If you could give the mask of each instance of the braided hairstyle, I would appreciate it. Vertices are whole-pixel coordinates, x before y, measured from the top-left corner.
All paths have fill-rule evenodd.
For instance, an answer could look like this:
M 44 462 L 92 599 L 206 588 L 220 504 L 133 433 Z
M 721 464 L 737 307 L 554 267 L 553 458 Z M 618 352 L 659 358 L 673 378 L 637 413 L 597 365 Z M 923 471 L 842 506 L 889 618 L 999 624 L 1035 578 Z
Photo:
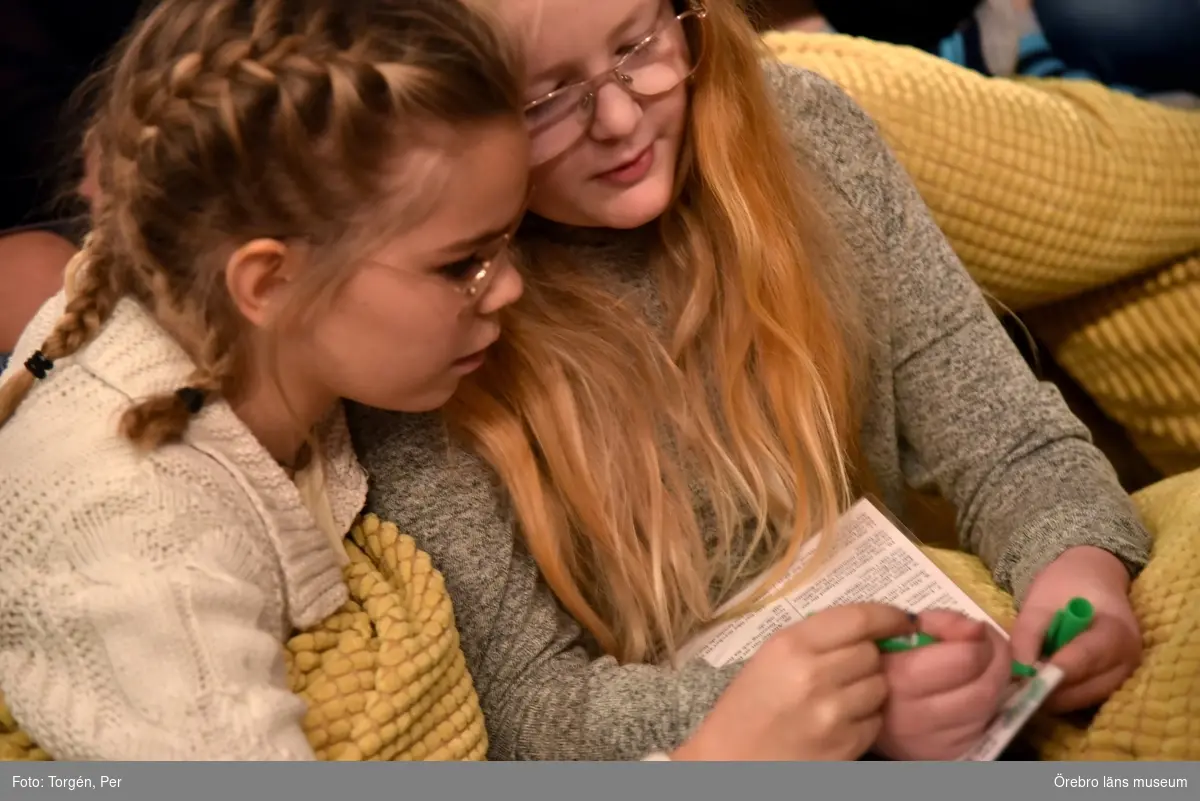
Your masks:
M 121 433 L 147 449 L 181 436 L 199 399 L 235 394 L 245 358 L 239 346 L 243 322 L 222 280 L 224 261 L 236 246 L 256 238 L 303 238 L 317 263 L 342 264 L 332 255 L 361 240 L 369 218 L 387 218 L 379 225 L 403 225 L 392 215 L 364 214 L 398 193 L 395 181 L 384 187 L 385 169 L 440 123 L 452 125 L 519 116 L 520 98 L 514 56 L 491 24 L 457 0 L 163 0 L 144 17 L 118 49 L 102 77 L 102 95 L 84 140 L 100 157 L 93 225 L 77 268 L 72 269 L 65 312 L 39 350 L 44 364 L 76 353 L 98 332 L 122 297 L 137 299 L 179 340 L 197 364 L 184 391 L 139 400 L 122 416 Z M 33 371 L 18 370 L 0 389 L 0 425 L 9 419 L 34 383 Z M 313 281 L 325 291 L 339 279 L 336 271 Z

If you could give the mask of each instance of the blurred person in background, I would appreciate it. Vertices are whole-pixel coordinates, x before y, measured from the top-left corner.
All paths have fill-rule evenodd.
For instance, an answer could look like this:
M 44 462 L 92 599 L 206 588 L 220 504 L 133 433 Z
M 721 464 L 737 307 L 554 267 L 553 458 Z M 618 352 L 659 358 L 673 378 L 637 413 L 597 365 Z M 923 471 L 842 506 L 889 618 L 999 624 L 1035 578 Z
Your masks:
M 1200 3 L 1196 0 L 927 0 L 899 3 L 889 0 L 812 0 L 808 5 L 826 21 L 829 30 L 922 49 L 990 75 L 1015 75 L 1090 79 L 1139 95 L 1178 93 L 1200 94 Z M 797 0 L 765 0 L 771 16 L 790 6 L 799 14 Z
M 5 123 L 0 135 L 0 369 L 20 334 L 40 306 L 61 287 L 63 268 L 76 250 L 86 211 L 84 202 L 63 189 L 77 185 L 82 176 L 77 133 L 85 100 L 78 91 L 135 18 L 141 0 L 112 0 L 85 4 L 72 0 L 6 0 L 0 7 L 0 117 Z

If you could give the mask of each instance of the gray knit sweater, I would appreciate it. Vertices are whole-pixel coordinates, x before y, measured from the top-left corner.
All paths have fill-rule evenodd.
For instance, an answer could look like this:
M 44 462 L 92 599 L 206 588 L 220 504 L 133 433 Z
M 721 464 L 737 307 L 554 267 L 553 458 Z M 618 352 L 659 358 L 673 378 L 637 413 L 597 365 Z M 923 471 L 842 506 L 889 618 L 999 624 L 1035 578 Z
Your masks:
M 981 556 L 999 584 L 1020 597 L 1037 571 L 1069 547 L 1088 543 L 1112 551 L 1135 572 L 1148 558 L 1149 540 L 1112 470 L 1054 388 L 1036 380 L 939 231 L 917 193 L 863 111 L 836 86 L 808 71 L 773 67 L 769 72 L 798 154 L 833 191 L 829 209 L 864 272 L 861 291 L 873 335 L 868 407 L 862 426 L 862 445 L 885 502 L 901 517 L 905 484 L 936 487 L 957 506 L 963 546 Z M 650 751 L 675 747 L 699 723 L 736 671 L 694 663 L 677 670 L 647 665 L 621 666 L 592 652 L 578 624 L 561 610 L 525 549 L 489 468 L 451 445 L 433 415 L 398 415 L 354 407 L 350 417 L 356 445 L 371 478 L 370 509 L 414 536 L 445 575 L 467 658 L 486 717 L 493 759 L 637 760 Z M 647 280 L 636 255 L 607 252 L 581 246 L 581 257 L 596 259 L 597 270 L 634 283 Z

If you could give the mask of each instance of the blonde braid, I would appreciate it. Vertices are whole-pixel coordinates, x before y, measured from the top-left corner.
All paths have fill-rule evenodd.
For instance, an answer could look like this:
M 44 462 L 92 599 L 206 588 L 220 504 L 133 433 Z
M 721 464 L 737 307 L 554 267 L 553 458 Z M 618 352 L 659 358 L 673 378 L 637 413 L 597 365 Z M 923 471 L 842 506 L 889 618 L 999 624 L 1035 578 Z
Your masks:
M 172 393 L 155 396 L 132 406 L 123 414 L 120 424 L 121 433 L 140 447 L 149 450 L 181 438 L 192 418 L 206 402 L 226 390 L 230 380 L 237 372 L 235 344 L 222 328 L 212 328 L 205 339 L 197 360 L 200 365 L 190 376 L 185 386 Z
M 66 272 L 67 302 L 64 312 L 37 353 L 51 364 L 76 352 L 94 336 L 111 314 L 119 295 L 102 264 L 84 264 L 87 252 L 86 248 L 67 265 Z M 0 388 L 0 426 L 8 421 L 29 392 L 37 379 L 30 368 L 16 371 Z
M 123 176 L 128 176 L 160 161 L 161 131 L 169 125 L 188 125 L 199 131 L 215 111 L 219 132 L 209 142 L 225 139 L 239 161 L 253 158 L 243 135 L 245 109 L 263 101 L 262 94 L 270 95 L 282 106 L 293 107 L 280 76 L 303 82 L 330 80 L 330 68 L 299 52 L 302 45 L 313 40 L 297 35 L 277 36 L 276 31 L 283 21 L 282 3 L 260 3 L 249 38 L 230 39 L 220 31 L 228 26 L 237 2 L 212 3 L 200 21 L 200 50 L 189 51 L 176 59 L 167 74 L 166 86 L 148 75 L 138 88 L 140 113 L 124 140 L 134 146 Z M 171 282 L 162 267 L 149 259 L 135 259 L 129 265 L 140 274 L 146 302 L 161 316 L 167 316 L 201 332 L 202 341 L 193 354 L 197 367 L 183 388 L 139 401 L 122 415 L 120 432 L 143 449 L 152 449 L 181 438 L 195 414 L 208 402 L 229 393 L 231 383 L 239 372 L 237 328 L 229 323 L 235 316 L 231 304 L 214 299 L 205 304 L 192 304 L 182 282 Z M 123 231 L 128 252 L 151 255 L 128 205 L 116 213 L 115 226 Z M 305 135 L 298 116 L 292 115 L 288 121 L 301 134 L 287 137 L 296 141 Z M 244 89 L 250 90 L 240 109 L 237 94 Z M 203 155 L 204 143 L 198 136 L 197 146 Z

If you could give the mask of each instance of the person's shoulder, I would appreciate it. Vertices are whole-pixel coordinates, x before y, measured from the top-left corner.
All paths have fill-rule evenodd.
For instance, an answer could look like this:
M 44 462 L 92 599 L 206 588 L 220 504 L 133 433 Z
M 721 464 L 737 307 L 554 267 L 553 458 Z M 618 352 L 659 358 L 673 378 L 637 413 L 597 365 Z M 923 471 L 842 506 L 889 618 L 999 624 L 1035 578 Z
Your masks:
M 794 150 L 812 165 L 820 167 L 824 172 L 837 171 L 840 167 L 869 166 L 886 152 L 878 126 L 846 90 L 830 79 L 808 69 L 769 59 L 763 64 L 766 83 L 776 102 L 779 119 Z
M 845 285 L 852 288 L 860 317 L 878 327 L 888 319 L 889 300 L 886 289 L 899 279 L 892 271 L 910 266 L 889 256 L 882 238 L 903 225 L 904 206 L 909 197 L 896 186 L 897 164 L 876 123 L 845 89 L 832 80 L 812 70 L 768 59 L 764 65 L 765 80 L 776 101 L 777 115 L 798 164 L 802 165 L 804 186 L 819 196 L 821 208 L 843 248 L 838 272 Z M 874 337 L 872 347 L 882 347 L 887 338 Z
M 768 88 L 773 94 L 780 110 L 785 118 L 791 121 L 812 123 L 816 127 L 827 125 L 836 127 L 843 126 L 858 127 L 864 124 L 871 126 L 871 122 L 865 111 L 842 86 L 831 79 L 807 68 L 785 63 L 776 59 L 770 58 L 764 60 L 763 71 Z
M 453 437 L 443 417 L 438 412 L 416 413 L 395 412 L 349 403 L 346 407 L 346 418 L 356 453 L 370 475 L 376 476 L 381 472 L 407 476 L 409 481 L 420 481 L 422 476 L 444 476 L 448 473 L 468 472 L 481 466 L 481 460 Z
M 876 121 L 840 86 L 830 79 L 807 69 L 770 60 L 765 67 L 767 80 L 776 98 L 780 121 L 798 161 L 816 182 L 813 187 L 826 203 L 826 210 L 851 246 L 860 251 L 879 248 L 879 237 L 896 232 L 918 198 Z M 888 267 L 894 260 L 883 259 L 879 267 Z
M 145 452 L 120 432 L 121 417 L 137 399 L 98 364 L 94 347 L 104 352 L 113 344 L 97 339 L 88 344 L 88 350 L 56 361 L 48 377 L 35 382 L 8 420 L 0 425 L 0 505 L 0 537 L 8 538 L 14 530 L 27 530 L 29 538 L 71 538 L 71 530 L 95 525 L 100 530 L 157 530 L 166 550 L 203 536 L 210 542 L 234 529 L 268 528 L 254 500 L 232 468 L 186 438 Z M 45 340 L 64 310 L 64 292 L 48 300 L 21 338 L 7 373 L 25 369 L 22 362 Z M 146 351 L 154 342 L 138 340 L 132 344 Z
M 268 541 L 263 517 L 234 474 L 209 455 L 186 443 L 172 443 L 145 453 L 118 432 L 120 415 L 129 399 L 81 369 L 77 375 L 57 375 L 55 384 L 36 388 L 0 432 L 0 530 L 0 562 L 37 552 L 61 549 L 60 556 L 82 563 L 121 558 L 160 563 L 198 549 L 236 549 L 243 552 L 265 550 Z M 247 534 L 261 529 L 263 549 L 246 547 Z
M 798 110 L 813 109 L 832 103 L 844 102 L 849 99 L 848 95 L 833 81 L 810 69 L 786 63 L 774 58 L 765 58 L 763 64 L 763 70 L 767 83 L 784 105 Z
M 391 412 L 348 403 L 347 417 L 358 458 L 370 477 L 367 506 L 386 519 L 409 529 L 416 536 L 419 527 L 426 538 L 437 533 L 428 529 L 430 516 L 437 517 L 448 509 L 462 510 L 467 518 L 488 519 L 496 499 L 497 482 L 495 473 L 483 458 L 452 436 L 441 416 L 435 413 L 410 414 Z
M 65 311 L 67 303 L 65 290 L 61 289 L 43 303 L 33 317 L 26 325 L 13 349 L 8 365 L 0 375 L 0 379 L 6 380 L 16 370 L 24 369 L 23 364 L 42 344 L 50 334 Z

